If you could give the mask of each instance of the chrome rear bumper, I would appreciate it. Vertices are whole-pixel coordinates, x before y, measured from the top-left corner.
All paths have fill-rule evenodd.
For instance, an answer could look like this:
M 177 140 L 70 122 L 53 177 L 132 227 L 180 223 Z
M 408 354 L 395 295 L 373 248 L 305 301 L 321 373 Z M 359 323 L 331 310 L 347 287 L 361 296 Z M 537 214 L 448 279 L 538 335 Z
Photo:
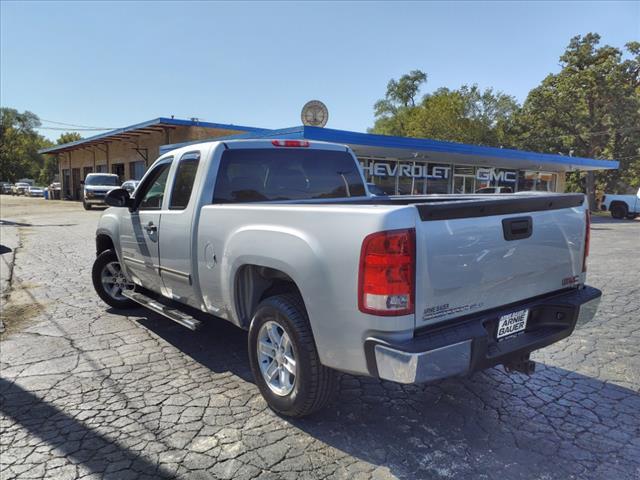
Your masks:
M 429 330 L 419 332 L 410 341 L 393 344 L 377 338 L 369 338 L 365 343 L 365 351 L 369 370 L 372 375 L 387 380 L 407 384 L 428 382 L 450 377 L 463 375 L 499 364 L 507 363 L 514 359 L 549 345 L 569 336 L 575 328 L 583 326 L 594 318 L 601 298 L 601 291 L 591 287 L 585 288 L 530 301 L 470 317 L 466 317 L 445 326 L 436 326 Z M 496 337 L 497 320 L 502 314 L 529 307 L 530 315 L 526 330 L 522 334 L 497 342 Z

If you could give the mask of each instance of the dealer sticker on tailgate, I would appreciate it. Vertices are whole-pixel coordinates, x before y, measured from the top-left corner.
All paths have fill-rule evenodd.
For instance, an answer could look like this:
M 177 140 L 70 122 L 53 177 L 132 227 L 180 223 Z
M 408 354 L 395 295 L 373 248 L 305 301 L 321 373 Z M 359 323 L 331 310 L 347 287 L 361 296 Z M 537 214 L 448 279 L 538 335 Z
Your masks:
M 524 309 L 522 310 L 503 315 L 499 318 L 497 334 L 497 340 L 525 330 L 529 313 L 529 309 Z

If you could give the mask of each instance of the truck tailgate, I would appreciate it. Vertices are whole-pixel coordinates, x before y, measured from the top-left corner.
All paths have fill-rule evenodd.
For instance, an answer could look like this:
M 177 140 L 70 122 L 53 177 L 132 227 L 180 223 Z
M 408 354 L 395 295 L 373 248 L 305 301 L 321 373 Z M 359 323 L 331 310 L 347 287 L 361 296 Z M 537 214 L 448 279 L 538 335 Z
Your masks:
M 582 281 L 583 252 L 585 240 L 585 211 L 583 195 L 544 195 L 492 197 L 486 200 L 476 199 L 416 205 L 420 218 L 416 226 L 416 328 L 509 304 L 573 286 Z

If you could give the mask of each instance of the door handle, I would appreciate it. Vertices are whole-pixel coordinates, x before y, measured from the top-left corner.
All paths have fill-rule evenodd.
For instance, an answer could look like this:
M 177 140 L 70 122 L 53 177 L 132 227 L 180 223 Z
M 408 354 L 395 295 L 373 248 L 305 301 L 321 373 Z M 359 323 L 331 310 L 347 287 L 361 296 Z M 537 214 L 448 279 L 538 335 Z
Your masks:
M 525 239 L 531 237 L 533 228 L 532 217 L 529 216 L 525 217 L 520 217 L 505 219 L 502 220 L 503 232 L 505 240 L 509 241 L 514 240 Z
M 157 231 L 157 226 L 154 225 L 152 221 L 149 221 L 147 225 L 144 228 L 147 232 L 152 233 Z

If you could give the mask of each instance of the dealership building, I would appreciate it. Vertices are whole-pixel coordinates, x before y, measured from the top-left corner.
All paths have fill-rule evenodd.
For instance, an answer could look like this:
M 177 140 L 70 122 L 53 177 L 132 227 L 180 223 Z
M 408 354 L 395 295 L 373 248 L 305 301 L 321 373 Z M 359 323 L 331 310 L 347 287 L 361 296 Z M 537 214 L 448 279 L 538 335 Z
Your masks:
M 121 181 L 141 178 L 145 171 L 158 156 L 175 148 L 206 140 L 248 139 L 255 138 L 315 140 L 349 145 L 357 156 L 368 182 L 376 185 L 389 194 L 471 193 L 488 186 L 508 187 L 507 191 L 539 191 L 564 192 L 566 172 L 611 169 L 617 169 L 619 162 L 465 144 L 451 142 L 363 133 L 309 126 L 303 126 L 281 129 L 268 129 L 161 117 L 153 120 L 115 130 L 77 141 L 45 149 L 40 152 L 57 156 L 63 196 L 76 200 L 80 199 L 80 181 L 90 172 L 106 172 L 118 174 Z

